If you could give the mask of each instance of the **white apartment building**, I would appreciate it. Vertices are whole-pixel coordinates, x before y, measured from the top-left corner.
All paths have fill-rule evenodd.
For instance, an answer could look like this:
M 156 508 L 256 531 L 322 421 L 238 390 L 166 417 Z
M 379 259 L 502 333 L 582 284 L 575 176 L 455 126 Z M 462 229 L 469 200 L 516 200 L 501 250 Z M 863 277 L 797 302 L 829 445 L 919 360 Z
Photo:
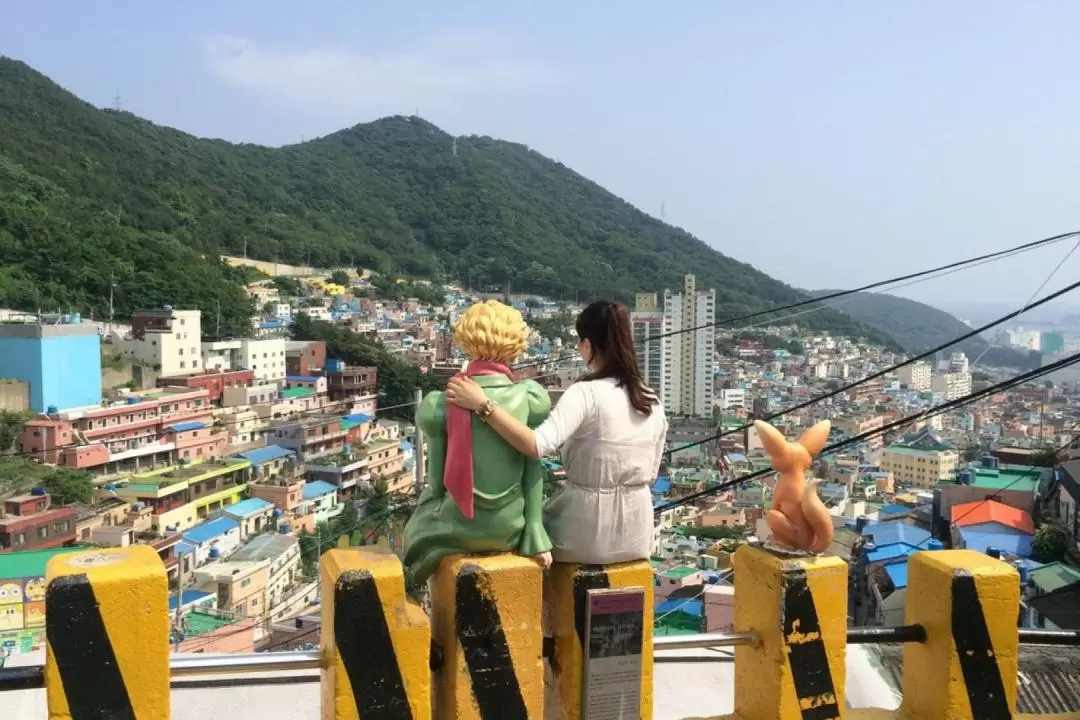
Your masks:
M 634 342 L 639 370 L 646 384 L 657 393 L 662 402 L 665 396 L 664 375 L 664 358 L 665 338 L 658 338 L 664 331 L 664 314 L 659 310 L 657 293 L 639 293 L 636 297 L 635 308 L 631 314 Z
M 253 371 L 255 384 L 270 383 L 285 379 L 286 373 L 286 340 L 280 337 L 261 339 L 236 339 L 209 341 L 201 343 L 203 364 L 206 370 L 215 371 L 224 371 L 242 369 L 249 369 Z
M 916 390 L 926 390 L 931 388 L 932 380 L 932 370 L 929 363 L 923 361 L 919 361 L 903 366 L 897 371 L 899 382 L 911 389 Z
M 664 339 L 664 393 L 663 402 L 667 415 L 711 417 L 713 412 L 713 372 L 715 353 L 715 290 L 697 291 L 695 275 L 689 274 L 684 277 L 683 293 L 677 294 L 665 289 L 663 308 L 663 333 L 669 336 Z M 689 332 L 694 326 L 700 329 Z
M 174 376 L 198 373 L 204 370 L 200 354 L 201 328 L 201 312 L 197 310 L 177 310 L 168 305 L 159 310 L 133 312 L 130 332 L 122 335 L 114 330 L 110 338 L 119 355 L 151 366 L 162 376 Z
M 726 410 L 735 407 L 746 407 L 746 397 L 745 390 L 741 388 L 728 388 L 719 390 L 718 394 L 717 405 L 722 409 Z
M 942 393 L 947 401 L 955 400 L 966 395 L 970 394 L 972 386 L 971 374 L 967 372 L 938 372 L 933 377 L 931 387 L 933 391 Z
M 950 372 L 957 373 L 966 373 L 970 370 L 968 358 L 966 356 L 964 352 L 956 352 L 951 354 L 949 366 Z

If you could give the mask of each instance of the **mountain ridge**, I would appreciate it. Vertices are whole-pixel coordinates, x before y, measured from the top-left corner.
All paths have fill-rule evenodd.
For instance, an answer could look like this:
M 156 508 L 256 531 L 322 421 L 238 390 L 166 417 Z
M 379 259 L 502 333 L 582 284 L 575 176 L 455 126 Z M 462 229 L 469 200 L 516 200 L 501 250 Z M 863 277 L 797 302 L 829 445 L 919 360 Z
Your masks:
M 120 111 L 97 109 L 23 63 L 0 57 L 0 254 L 19 260 L 0 269 L 0 304 L 28 309 L 59 306 L 104 314 L 110 276 L 115 278 L 117 313 L 169 302 L 221 313 L 225 331 L 240 331 L 251 308 L 239 286 L 245 271 L 225 267 L 216 257 L 246 253 L 254 259 L 330 267 L 347 264 L 426 277 L 454 277 L 478 287 L 510 286 L 562 298 L 607 296 L 630 302 L 634 292 L 678 290 L 685 272 L 695 272 L 699 286 L 717 289 L 717 317 L 739 316 L 806 299 L 804 294 L 650 216 L 571 169 L 523 145 L 482 136 L 453 136 L 418 118 L 394 116 L 344 129 L 304 143 L 276 148 L 199 138 Z M 843 314 L 824 310 L 799 318 L 805 326 L 890 344 L 888 336 Z
M 949 313 L 926 303 L 884 293 L 859 292 L 843 299 L 834 309 L 872 326 L 891 337 L 906 351 L 913 354 L 919 354 L 972 331 L 973 328 Z M 985 338 L 978 335 L 949 347 L 944 352 L 962 351 L 973 361 L 980 357 L 985 365 L 1031 369 L 1039 366 L 1039 358 L 1023 351 L 991 345 Z M 822 297 L 841 291 L 835 290 L 815 290 L 808 293 L 815 297 Z

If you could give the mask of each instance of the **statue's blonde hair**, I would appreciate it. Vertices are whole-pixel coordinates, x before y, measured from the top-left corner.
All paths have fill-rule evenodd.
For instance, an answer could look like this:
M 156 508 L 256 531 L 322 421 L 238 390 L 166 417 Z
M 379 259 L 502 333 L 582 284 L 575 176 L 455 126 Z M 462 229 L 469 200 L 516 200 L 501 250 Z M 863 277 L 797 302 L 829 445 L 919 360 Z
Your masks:
M 519 311 L 495 300 L 491 300 L 470 306 L 454 326 L 454 340 L 470 359 L 498 361 L 509 361 L 519 356 L 528 346 L 528 327 Z

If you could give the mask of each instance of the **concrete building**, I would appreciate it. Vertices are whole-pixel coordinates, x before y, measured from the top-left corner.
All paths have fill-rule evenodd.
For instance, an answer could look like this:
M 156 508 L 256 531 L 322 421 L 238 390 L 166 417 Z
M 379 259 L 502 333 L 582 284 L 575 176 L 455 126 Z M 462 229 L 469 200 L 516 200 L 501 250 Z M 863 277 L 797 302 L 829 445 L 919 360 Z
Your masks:
M 138 311 L 132 314 L 132 330 L 125 338 L 114 332 L 111 340 L 120 355 L 151 366 L 163 376 L 176 376 L 200 373 L 204 368 L 200 354 L 201 332 L 201 312 L 197 310 L 177 310 L 168 305 L 159 310 Z
M 28 383 L 30 409 L 44 413 L 48 408 L 64 409 L 98 403 L 102 398 L 100 337 L 94 325 L 80 322 L 79 315 L 61 317 L 69 322 L 22 324 L 0 324 L 0 378 L 16 379 Z
M 689 274 L 684 277 L 683 293 L 664 292 L 663 313 L 664 319 L 663 332 L 666 336 L 664 348 L 664 405 L 666 413 L 673 416 L 711 417 L 713 412 L 713 369 L 715 353 L 715 290 L 697 291 L 695 275 Z M 689 333 L 695 327 L 702 328 Z
M 658 306 L 657 294 L 653 293 L 639 293 L 636 297 L 635 307 L 631 314 L 634 342 L 639 370 L 647 385 L 655 391 L 662 401 L 665 395 L 664 376 L 665 338 L 657 337 L 664 333 L 664 316 Z
M 201 343 L 202 359 L 207 370 L 224 371 L 244 369 L 252 371 L 254 376 L 253 383 L 259 384 L 283 380 L 286 375 L 286 340 L 280 337 L 275 338 L 251 339 L 245 338 L 208 341 Z
M 932 381 L 932 370 L 930 364 L 924 361 L 919 361 L 903 366 L 897 371 L 899 382 L 911 389 L 916 390 L 923 390 L 930 389 Z
M 48 414 L 28 421 L 19 439 L 20 451 L 42 462 L 104 474 L 127 471 L 136 471 L 161 464 L 173 464 L 183 459 L 210 458 L 220 453 L 215 431 L 208 426 L 214 419 L 206 388 L 162 388 L 145 392 L 124 394 L 114 400 Z
M 50 549 L 74 543 L 77 514 L 76 507 L 52 508 L 49 495 L 36 489 L 34 493 L 12 497 L 4 502 L 3 513 L 0 517 L 0 552 Z
M 918 433 L 886 447 L 882 452 L 878 464 L 881 470 L 892 473 L 896 484 L 904 486 L 922 488 L 932 488 L 942 481 L 951 480 L 959 462 L 959 455 L 952 447 L 946 444 L 931 429 L 927 428 Z
M 943 394 L 946 401 L 956 400 L 971 393 L 972 383 L 970 372 L 941 372 L 934 374 L 931 386 L 932 390 Z

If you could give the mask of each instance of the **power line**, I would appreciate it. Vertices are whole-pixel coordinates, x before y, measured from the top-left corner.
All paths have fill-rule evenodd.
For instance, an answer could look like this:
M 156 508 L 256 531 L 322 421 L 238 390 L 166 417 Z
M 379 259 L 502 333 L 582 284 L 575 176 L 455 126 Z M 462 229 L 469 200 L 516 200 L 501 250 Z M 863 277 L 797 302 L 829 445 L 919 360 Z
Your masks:
M 1040 306 L 1080 287 L 1080 280 L 1025 306 L 948 341 L 920 354 L 871 374 L 859 380 L 764 418 L 757 418 L 768 421 L 805 408 L 853 389 L 868 382 L 893 372 L 906 365 L 935 355 L 939 352 L 958 343 L 971 338 L 994 326 L 1007 321 L 1027 311 Z M 724 431 L 704 439 L 665 451 L 666 455 L 714 441 L 735 433 L 741 432 L 752 427 L 753 423 L 747 423 L 738 427 Z
M 948 412 L 972 403 L 994 394 L 1011 388 L 1080 362 L 1080 352 L 1049 365 L 1014 377 L 937 406 L 886 424 L 879 428 L 862 433 L 823 448 L 818 456 L 831 454 L 846 447 L 859 444 L 867 440 L 913 423 Z M 773 468 L 765 468 L 721 483 L 714 487 L 703 490 L 655 507 L 654 514 L 660 514 L 669 510 L 689 504 L 703 498 L 717 494 L 745 482 L 774 473 Z
M 803 307 L 859 293 L 918 278 L 933 279 L 928 277 L 937 273 L 952 274 L 945 272 L 983 264 L 1029 251 L 1074 237 L 1080 236 L 1080 231 L 1073 231 L 1018 245 L 998 252 L 981 255 L 935 267 L 930 269 L 878 281 L 853 289 L 840 291 L 792 303 L 733 317 L 725 318 L 705 324 L 645 338 L 641 342 L 649 342 L 680 334 L 741 322 L 774 313 Z M 520 364 L 510 368 L 515 370 L 560 361 L 557 359 L 549 359 L 541 361 Z M 563 359 L 572 359 L 577 353 L 568 355 Z

